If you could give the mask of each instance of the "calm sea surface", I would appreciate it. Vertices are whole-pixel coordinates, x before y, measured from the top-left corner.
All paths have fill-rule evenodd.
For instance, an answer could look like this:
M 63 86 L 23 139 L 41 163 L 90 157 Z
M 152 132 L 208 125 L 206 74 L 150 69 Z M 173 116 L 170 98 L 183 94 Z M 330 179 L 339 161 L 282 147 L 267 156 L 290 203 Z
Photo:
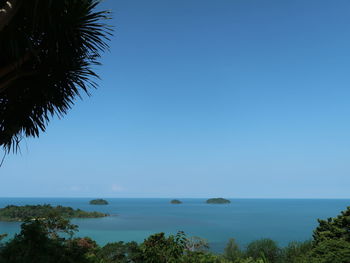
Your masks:
M 0 198 L 0 208 L 10 204 L 18 205 L 33 204 L 45 204 L 69 206 L 89 211 L 98 211 L 111 214 L 110 217 L 95 219 L 87 219 L 71 220 L 80 227 L 77 236 L 88 236 L 94 239 L 101 245 L 115 241 L 136 241 L 141 242 L 148 236 L 154 233 L 161 232 L 173 234 L 180 230 L 185 231 L 188 236 L 199 236 L 207 239 L 213 251 L 221 252 L 229 238 L 235 238 L 240 245 L 245 246 L 250 241 L 261 238 L 271 238 L 276 240 L 282 247 L 291 241 L 303 241 L 311 238 L 312 230 L 317 226 L 317 218 L 323 219 L 336 216 L 350 204 L 350 200 L 318 199 L 231 199 L 232 203 L 227 205 L 211 205 L 205 204 L 205 199 L 181 199 L 184 203 L 180 205 L 173 205 L 169 203 L 171 199 L 158 199 L 106 198 L 110 204 L 105 206 L 98 206 L 88 205 L 90 198 Z M 7 233 L 11 235 L 19 231 L 19 223 L 0 222 L 0 233 Z

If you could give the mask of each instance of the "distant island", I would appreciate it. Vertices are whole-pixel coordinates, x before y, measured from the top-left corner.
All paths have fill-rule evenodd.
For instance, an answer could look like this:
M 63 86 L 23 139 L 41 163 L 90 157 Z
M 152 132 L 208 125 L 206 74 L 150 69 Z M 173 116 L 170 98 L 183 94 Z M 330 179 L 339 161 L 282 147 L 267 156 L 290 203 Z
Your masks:
M 91 200 L 89 203 L 89 204 L 94 205 L 107 205 L 108 203 L 106 200 L 102 199 L 93 199 L 95 200 Z
M 181 201 L 177 199 L 173 199 L 173 201 L 172 199 L 170 203 L 173 204 L 182 204 L 182 201 Z
M 209 199 L 205 202 L 208 204 L 226 204 L 231 203 L 231 201 L 227 199 L 221 198 L 212 198 L 210 199 Z
M 78 209 L 74 209 L 70 207 L 58 206 L 54 207 L 46 204 L 47 205 L 30 205 L 22 206 L 10 205 L 0 209 L 0 221 L 23 221 L 27 219 L 36 218 L 44 218 L 51 214 L 56 214 L 65 218 L 97 218 L 104 217 L 108 216 L 108 214 L 97 212 L 89 212 Z

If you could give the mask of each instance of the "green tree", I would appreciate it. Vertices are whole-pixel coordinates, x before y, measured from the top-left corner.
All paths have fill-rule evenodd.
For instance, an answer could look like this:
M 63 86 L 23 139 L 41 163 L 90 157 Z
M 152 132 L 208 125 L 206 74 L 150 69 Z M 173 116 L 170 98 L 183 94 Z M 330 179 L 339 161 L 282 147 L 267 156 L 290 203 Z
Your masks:
M 52 115 L 64 116 L 74 103 L 75 97 L 80 97 L 81 92 L 89 94 L 90 87 L 96 87 L 94 80 L 97 76 L 93 70 L 94 66 L 99 64 L 100 53 L 107 49 L 106 41 L 110 32 L 110 27 L 103 22 L 109 15 L 107 11 L 95 11 L 99 1 L 95 0 L 62 0 L 58 1 L 38 0 L 0 0 L 0 145 L 7 151 L 16 150 L 20 141 L 24 137 L 38 137 L 40 132 L 44 132 Z
M 141 263 L 143 262 L 143 258 L 141 249 L 139 245 L 135 242 L 133 242 L 125 243 L 121 241 L 119 242 L 109 243 L 107 244 L 99 250 L 98 255 L 97 253 L 98 258 L 102 259 L 104 263 L 126 263 L 130 262 L 137 263 Z
M 316 243 L 331 239 L 342 239 L 347 241 L 350 242 L 350 207 L 346 207 L 348 208 L 346 210 L 341 212 L 341 214 L 336 217 L 332 218 L 328 218 L 327 220 L 318 220 L 319 225 L 315 230 L 313 234 L 313 238 Z
M 75 238 L 66 240 L 65 243 L 66 247 L 73 253 L 77 255 L 84 255 L 84 261 L 88 262 L 89 263 L 102 263 L 97 254 L 100 249 L 100 248 L 96 242 L 89 237 L 84 237 L 82 238 L 78 237 L 80 238 Z
M 186 237 L 183 232 L 179 232 L 174 237 L 173 235 L 166 237 L 164 233 L 160 233 L 152 235 L 142 243 L 141 247 L 144 258 L 144 263 L 179 263 L 184 253 L 185 248 L 186 244 Z
M 287 247 L 283 248 L 281 252 L 281 262 L 286 263 L 299 263 L 306 262 L 307 255 L 309 254 L 313 247 L 313 245 L 312 241 L 306 241 L 304 242 L 293 242 L 289 243 Z
M 33 220 L 23 223 L 21 226 L 21 232 L 5 245 L 0 254 L 0 263 L 58 263 L 56 262 L 65 263 L 88 263 L 92 262 L 85 256 L 88 250 L 81 247 L 76 243 L 68 245 L 64 238 L 50 238 L 50 236 L 46 226 L 41 220 Z
M 330 239 L 326 240 L 320 242 L 315 246 L 311 252 L 309 257 L 307 263 L 350 263 L 350 243 L 343 239 Z
M 191 252 L 193 251 L 189 251 L 185 254 L 184 254 L 178 262 L 185 263 L 228 263 L 230 262 L 226 260 L 220 256 L 212 254 L 212 253 L 205 252 L 199 251 Z
M 313 248 L 310 254 L 310 262 L 329 263 L 346 263 L 350 262 L 350 206 L 344 211 L 343 211 L 337 216 L 333 218 L 329 218 L 326 220 L 318 220 L 319 224 L 317 228 L 314 230 L 313 237 Z
M 235 262 L 239 260 L 242 256 L 242 253 L 238 245 L 235 241 L 235 239 L 231 238 L 228 242 L 224 250 L 224 257 L 229 260 L 233 262 Z
M 72 238 L 73 233 L 77 230 L 77 226 L 72 224 L 67 220 L 56 215 L 45 218 L 27 220 L 21 226 L 21 232 L 8 242 L 4 244 L 0 251 L 0 263 L 86 263 L 93 263 L 97 262 L 96 252 L 98 249 L 96 242 L 89 238 Z M 67 234 L 71 235 L 69 239 L 64 238 Z
M 105 263 L 115 263 L 119 262 L 121 263 L 128 262 L 128 260 L 125 246 L 124 242 L 120 241 L 121 242 L 109 243 L 102 248 L 98 253 L 98 257 L 103 259 Z
M 252 242 L 248 245 L 246 251 L 246 256 L 251 257 L 256 260 L 258 259 L 262 259 L 266 258 L 267 261 L 268 259 L 268 262 L 273 263 L 277 262 L 279 255 L 280 250 L 275 241 L 274 241 L 270 239 L 261 239 Z
M 45 230 L 50 238 L 58 239 L 60 234 L 65 234 L 69 235 L 70 238 L 72 238 L 75 232 L 78 231 L 78 226 L 70 223 L 69 219 L 64 218 L 58 214 L 56 213 L 49 213 L 46 218 L 35 219 L 41 221 L 42 225 L 44 226 Z

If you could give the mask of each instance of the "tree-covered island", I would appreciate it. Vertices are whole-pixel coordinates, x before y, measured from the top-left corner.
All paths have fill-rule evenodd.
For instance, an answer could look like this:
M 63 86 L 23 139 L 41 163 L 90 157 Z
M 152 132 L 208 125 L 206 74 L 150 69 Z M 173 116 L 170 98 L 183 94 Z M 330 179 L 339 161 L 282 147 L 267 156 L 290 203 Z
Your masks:
M 109 204 L 108 201 L 107 201 L 103 199 L 95 199 L 93 200 L 92 200 L 88 203 L 91 205 L 107 205 Z
M 182 204 L 182 201 L 181 201 L 177 199 L 174 199 L 169 202 L 172 204 Z
M 221 198 L 211 198 L 207 200 L 206 203 L 209 204 L 226 204 L 231 203 L 231 201 L 227 199 Z
M 49 215 L 55 214 L 64 218 L 98 218 L 107 216 L 109 215 L 104 213 L 98 212 L 89 212 L 78 209 L 74 209 L 70 207 L 58 206 L 54 207 L 50 205 L 46 204 L 44 205 L 32 205 L 20 206 L 10 205 L 0 209 L 0 221 L 24 221 L 28 219 L 39 218 L 45 218 Z

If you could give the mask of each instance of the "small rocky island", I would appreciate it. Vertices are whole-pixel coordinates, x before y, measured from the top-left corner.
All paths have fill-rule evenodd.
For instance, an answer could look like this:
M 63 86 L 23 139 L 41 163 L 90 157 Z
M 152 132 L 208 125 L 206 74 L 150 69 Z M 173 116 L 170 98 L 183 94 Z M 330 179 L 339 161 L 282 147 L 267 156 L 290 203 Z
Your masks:
M 227 199 L 221 198 L 212 198 L 210 199 L 209 199 L 205 202 L 208 204 L 226 204 L 231 203 L 231 201 Z
M 108 202 L 106 200 L 102 199 L 96 199 L 92 200 L 88 203 L 91 205 L 108 205 Z
M 170 203 L 173 204 L 182 204 L 182 201 L 181 201 L 177 199 L 173 199 L 173 201 L 172 199 Z
M 61 216 L 68 219 L 75 218 L 97 218 L 104 217 L 108 216 L 108 214 L 97 212 L 89 212 L 78 209 L 73 209 L 72 207 L 56 206 L 56 207 L 46 204 L 44 205 L 30 205 L 22 206 L 10 205 L 0 209 L 0 221 L 9 221 L 7 222 L 15 221 L 20 222 L 28 219 L 37 218 L 44 218 L 52 214 Z

